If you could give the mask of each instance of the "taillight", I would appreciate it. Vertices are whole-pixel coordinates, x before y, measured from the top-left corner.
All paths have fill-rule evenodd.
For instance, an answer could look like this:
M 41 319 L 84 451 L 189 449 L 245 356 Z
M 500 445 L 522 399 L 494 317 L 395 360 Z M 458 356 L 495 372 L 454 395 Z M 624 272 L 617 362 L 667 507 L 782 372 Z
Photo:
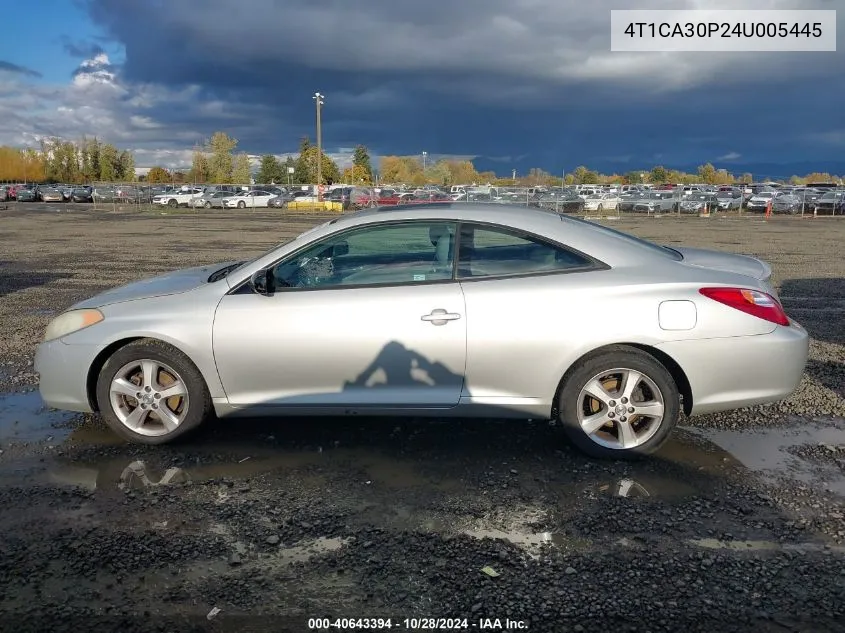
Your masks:
M 784 326 L 789 326 L 790 322 L 780 303 L 773 297 L 766 293 L 754 290 L 739 288 L 717 287 L 713 288 L 701 288 L 699 293 L 722 304 L 773 323 Z

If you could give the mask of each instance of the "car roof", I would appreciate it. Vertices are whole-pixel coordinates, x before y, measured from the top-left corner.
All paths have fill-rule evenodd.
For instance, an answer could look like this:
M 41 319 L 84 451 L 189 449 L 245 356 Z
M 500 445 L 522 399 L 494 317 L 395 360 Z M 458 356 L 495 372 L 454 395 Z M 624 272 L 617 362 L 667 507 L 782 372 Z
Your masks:
M 545 210 L 514 204 L 449 202 L 400 205 L 366 210 L 343 216 L 326 224 L 313 234 L 313 239 L 336 231 L 379 222 L 411 220 L 436 220 L 474 222 L 501 225 L 558 241 L 613 266 L 636 265 L 644 261 L 674 259 L 671 250 L 664 250 L 649 242 L 598 224 Z

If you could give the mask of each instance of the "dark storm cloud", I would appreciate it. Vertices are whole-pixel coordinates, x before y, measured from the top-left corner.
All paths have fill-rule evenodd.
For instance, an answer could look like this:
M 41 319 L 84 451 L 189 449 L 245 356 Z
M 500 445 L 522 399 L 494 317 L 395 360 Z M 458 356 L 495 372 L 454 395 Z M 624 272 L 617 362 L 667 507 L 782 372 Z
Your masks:
M 34 78 L 41 78 L 42 74 L 39 72 L 29 68 L 3 60 L 0 60 L 0 72 L 4 71 Z
M 324 136 L 327 147 L 349 147 L 363 141 L 377 153 L 432 153 L 491 156 L 500 169 L 510 168 L 500 157 L 523 157 L 517 167 L 537 165 L 553 170 L 581 163 L 623 170 L 659 163 L 697 163 L 739 153 L 741 161 L 831 156 L 842 151 L 843 127 L 839 108 L 845 89 L 836 78 L 842 70 L 842 54 L 671 54 L 613 54 L 609 52 L 609 12 L 616 2 L 568 0 L 412 0 L 371 0 L 355 3 L 337 0 L 181 0 L 177 2 L 130 0 L 86 0 L 89 14 L 112 40 L 125 48 L 125 63 L 119 68 L 109 67 L 128 92 L 116 106 L 148 123 L 158 139 L 208 135 L 216 129 L 227 129 L 252 153 L 293 151 L 301 135 L 314 133 L 314 90 L 325 93 Z M 637 8 L 697 8 L 694 1 L 645 0 Z M 196 85 L 189 97 L 174 100 L 166 92 L 177 92 Z M 737 8 L 733 2 L 711 2 L 707 8 Z M 765 8 L 793 8 L 784 1 L 773 0 Z M 145 100 L 133 95 L 132 86 L 145 86 Z M 805 8 L 829 6 L 820 0 L 805 3 Z

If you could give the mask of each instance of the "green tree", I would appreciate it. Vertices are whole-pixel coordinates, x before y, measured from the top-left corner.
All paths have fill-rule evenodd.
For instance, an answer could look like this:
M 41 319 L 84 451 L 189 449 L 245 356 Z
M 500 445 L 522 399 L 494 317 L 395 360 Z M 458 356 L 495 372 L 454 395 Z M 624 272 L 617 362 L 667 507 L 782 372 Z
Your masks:
M 297 183 L 304 184 L 312 183 L 316 179 L 316 175 L 312 176 L 306 158 L 309 152 L 313 147 L 309 138 L 306 136 L 300 140 L 299 153 L 294 165 L 295 171 L 293 180 Z
M 118 170 L 118 161 L 119 157 L 117 148 L 111 144 L 106 143 L 101 145 L 100 150 L 100 167 L 99 180 L 105 182 L 113 182 L 117 180 Z
M 242 152 L 235 157 L 232 175 L 232 182 L 239 184 L 249 184 L 251 181 L 251 169 L 249 157 L 247 154 Z
M 371 160 L 367 148 L 363 145 L 359 145 L 355 147 L 353 154 L 353 167 L 358 168 L 354 171 L 357 173 L 366 173 L 367 177 L 363 180 L 370 182 L 372 179 L 372 169 Z
M 746 183 L 752 183 L 753 181 L 753 175 L 750 173 L 744 173 L 741 178 L 741 182 Z
M 123 150 L 118 154 L 116 169 L 118 179 L 124 182 L 133 182 L 136 180 L 135 167 L 135 158 L 133 153 L 127 150 Z
M 168 170 L 160 166 L 154 166 L 149 171 L 146 177 L 146 181 L 151 184 L 164 183 L 171 183 L 172 177 Z
M 213 134 L 207 145 L 207 151 L 210 155 L 210 180 L 214 183 L 218 184 L 231 183 L 233 180 L 234 162 L 233 151 L 237 147 L 238 141 L 223 132 L 218 131 Z
M 316 183 L 317 179 L 317 163 L 318 149 L 312 145 L 299 159 L 303 163 L 300 167 L 304 172 L 304 179 L 298 182 L 306 183 L 327 184 L 329 181 L 336 182 L 340 180 L 340 171 L 337 165 L 330 157 L 323 152 L 321 158 L 321 173 L 322 183 Z
M 269 184 L 274 183 L 278 184 L 287 181 L 286 174 L 283 175 L 284 168 L 278 159 L 273 154 L 267 154 L 261 157 L 259 170 L 256 176 L 256 182 L 264 184 Z
M 624 175 L 624 180 L 629 184 L 638 184 L 643 183 L 647 181 L 650 174 L 642 169 L 638 171 L 630 171 Z
M 659 184 L 668 182 L 669 172 L 665 167 L 659 165 L 652 168 L 650 172 L 649 177 L 650 182 Z

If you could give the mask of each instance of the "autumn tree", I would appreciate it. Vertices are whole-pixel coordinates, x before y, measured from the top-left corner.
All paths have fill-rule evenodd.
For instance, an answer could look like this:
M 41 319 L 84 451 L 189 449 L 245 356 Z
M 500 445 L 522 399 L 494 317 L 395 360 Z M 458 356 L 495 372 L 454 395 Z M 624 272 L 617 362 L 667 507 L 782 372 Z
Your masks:
M 207 143 L 206 150 L 209 155 L 209 169 L 210 181 L 216 184 L 232 183 L 233 179 L 233 173 L 235 166 L 233 153 L 238 144 L 237 140 L 229 136 L 223 132 L 219 131 L 214 133 Z
M 202 148 L 196 148 L 192 155 L 192 164 L 188 176 L 191 181 L 197 183 L 208 183 L 211 179 L 211 168 L 209 158 Z
M 344 170 L 341 175 L 341 179 L 344 183 L 353 184 L 370 184 L 370 173 L 362 166 L 353 164 L 352 166 Z
M 146 177 L 146 181 L 151 184 L 168 183 L 172 181 L 172 177 L 169 171 L 160 166 L 154 166 L 149 171 Z
M 259 170 L 256 176 L 256 182 L 264 184 L 279 183 L 283 182 L 285 178 L 282 165 L 278 159 L 273 154 L 267 154 L 261 157 Z
M 249 157 L 246 153 L 241 152 L 235 157 L 234 162 L 231 180 L 238 184 L 249 184 L 251 181 L 251 167 Z
M 417 184 L 421 177 L 424 182 L 421 162 L 415 157 L 403 156 L 381 156 L 379 169 L 382 182 L 396 183 Z
M 716 181 L 716 169 L 711 163 L 707 163 L 698 167 L 697 172 L 699 178 L 703 183 L 708 184 L 714 184 Z

